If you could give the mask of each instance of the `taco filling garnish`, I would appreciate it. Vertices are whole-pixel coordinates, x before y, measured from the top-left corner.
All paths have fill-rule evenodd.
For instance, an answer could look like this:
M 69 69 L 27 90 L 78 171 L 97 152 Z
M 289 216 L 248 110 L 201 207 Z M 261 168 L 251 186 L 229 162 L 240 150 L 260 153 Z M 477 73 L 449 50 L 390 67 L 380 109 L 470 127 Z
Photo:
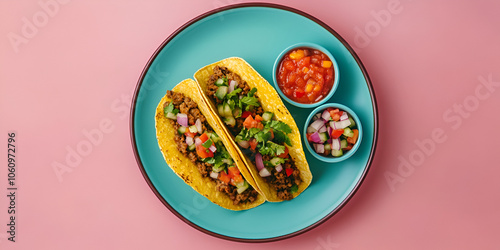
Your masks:
M 217 134 L 212 130 L 205 117 L 198 108 L 198 105 L 188 97 L 181 93 L 174 92 L 169 90 L 166 95 L 172 102 L 164 102 L 164 116 L 169 119 L 171 124 L 177 132 L 174 137 L 178 151 L 188 158 L 192 163 L 196 164 L 199 171 L 206 181 L 211 181 L 215 182 L 217 191 L 222 192 L 232 200 L 234 205 L 255 201 L 259 193 L 244 179 L 228 151 Z
M 289 147 L 293 146 L 288 134 L 292 132 L 291 126 L 274 118 L 274 113 L 264 110 L 259 99 L 257 87 L 250 88 L 246 81 L 226 67 L 216 65 L 213 69 L 213 74 L 209 77 L 205 93 L 215 105 L 219 115 L 243 153 L 250 159 L 258 171 L 258 175 L 276 191 L 278 200 L 292 200 L 302 182 L 300 171 L 296 166 L 294 161 L 289 155 Z

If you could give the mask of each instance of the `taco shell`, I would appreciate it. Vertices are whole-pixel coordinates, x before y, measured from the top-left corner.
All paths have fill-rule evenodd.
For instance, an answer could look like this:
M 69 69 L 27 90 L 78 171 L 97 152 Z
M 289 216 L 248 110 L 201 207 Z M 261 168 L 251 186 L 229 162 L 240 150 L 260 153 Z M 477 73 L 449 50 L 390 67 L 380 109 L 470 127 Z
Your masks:
M 255 87 L 263 110 L 273 112 L 276 119 L 289 125 L 293 132 L 288 135 L 293 145 L 288 147 L 290 156 L 294 161 L 296 166 L 300 171 L 300 175 L 302 182 L 298 187 L 298 191 L 292 194 L 294 198 L 303 192 L 310 184 L 312 180 L 312 174 L 306 159 L 299 130 L 293 118 L 285 106 L 275 89 L 255 70 L 245 61 L 241 58 L 235 57 L 231 57 L 209 65 L 202 68 L 194 74 L 194 78 L 198 83 L 200 90 L 204 93 L 203 97 L 209 105 L 211 112 L 224 131 L 228 138 L 230 138 L 234 148 L 246 164 L 258 187 L 268 201 L 275 202 L 284 201 L 278 197 L 277 192 L 259 175 L 256 167 L 243 153 L 235 142 L 234 138 L 219 117 L 215 104 L 210 100 L 206 94 L 209 79 L 212 74 L 215 66 L 222 66 L 227 67 L 230 71 L 239 75 L 251 88 Z
M 178 151 L 174 137 L 177 132 L 168 119 L 164 115 L 164 103 L 172 101 L 166 96 L 163 97 L 156 108 L 155 123 L 157 140 L 162 153 L 166 162 L 173 172 L 181 178 L 196 191 L 207 198 L 212 202 L 227 209 L 234 210 L 246 210 L 257 206 L 265 202 L 265 198 L 261 193 L 248 169 L 245 165 L 233 143 L 228 137 L 221 126 L 216 117 L 204 100 L 196 82 L 190 79 L 186 79 L 181 82 L 172 89 L 172 91 L 182 93 L 198 104 L 198 107 L 214 131 L 221 139 L 227 150 L 233 159 L 245 180 L 259 193 L 255 201 L 234 205 L 232 200 L 225 194 L 216 190 L 216 182 L 211 180 L 210 177 L 203 177 L 195 164 L 191 162 L 188 158 Z

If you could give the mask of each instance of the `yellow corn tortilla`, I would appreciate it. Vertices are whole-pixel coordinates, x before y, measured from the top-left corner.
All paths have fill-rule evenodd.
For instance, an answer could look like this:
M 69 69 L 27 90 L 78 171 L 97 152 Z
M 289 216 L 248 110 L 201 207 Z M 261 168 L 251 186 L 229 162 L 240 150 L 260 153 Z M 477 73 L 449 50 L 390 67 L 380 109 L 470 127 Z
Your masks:
M 275 119 L 283 122 L 289 125 L 293 132 L 288 135 L 292 143 L 292 147 L 288 146 L 290 156 L 294 161 L 296 166 L 300 171 L 300 175 L 302 182 L 298 187 L 298 191 L 293 194 L 294 198 L 303 192 L 310 184 L 312 180 L 312 175 L 303 150 L 301 138 L 299 130 L 293 118 L 285 106 L 275 89 L 255 70 L 245 61 L 241 58 L 235 57 L 231 57 L 209 65 L 202 68 L 194 74 L 194 78 L 198 82 L 200 89 L 204 94 L 205 101 L 209 104 L 212 114 L 218 114 L 216 106 L 208 97 L 206 93 L 209 78 L 213 73 L 214 66 L 222 66 L 227 67 L 230 71 L 239 75 L 248 84 L 250 88 L 257 87 L 257 94 L 262 107 L 264 111 L 273 112 Z M 218 119 L 228 137 L 233 138 L 232 143 L 244 161 L 258 186 L 268 201 L 273 202 L 284 201 L 278 197 L 276 191 L 259 175 L 256 167 L 243 153 L 235 142 L 233 137 L 218 115 L 215 115 Z
M 204 101 L 202 96 L 195 81 L 188 79 L 181 82 L 172 89 L 172 91 L 184 94 L 198 104 L 198 107 L 215 133 L 220 137 L 223 143 L 236 164 L 242 175 L 247 181 L 259 194 L 254 202 L 249 202 L 242 204 L 234 205 L 232 200 L 225 194 L 216 190 L 216 183 L 207 177 L 203 177 L 195 164 L 191 162 L 188 158 L 178 151 L 174 138 L 177 131 L 170 122 L 164 115 L 164 103 L 172 101 L 165 95 L 157 105 L 155 118 L 156 134 L 159 146 L 166 162 L 173 172 L 181 178 L 196 191 L 206 197 L 215 204 L 230 210 L 246 210 L 257 206 L 265 202 L 265 197 L 261 194 L 249 172 L 232 143 L 219 124 L 210 109 Z

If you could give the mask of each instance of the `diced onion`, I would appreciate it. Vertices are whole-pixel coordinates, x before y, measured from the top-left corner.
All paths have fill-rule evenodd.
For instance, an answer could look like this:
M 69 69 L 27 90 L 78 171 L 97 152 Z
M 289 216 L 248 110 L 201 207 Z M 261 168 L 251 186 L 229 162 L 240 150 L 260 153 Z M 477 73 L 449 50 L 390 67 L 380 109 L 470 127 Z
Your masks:
M 246 149 L 246 147 L 247 149 L 250 145 L 248 141 L 239 141 L 238 143 L 241 147 Z
M 177 122 L 181 125 L 185 127 L 186 127 L 190 126 L 188 124 L 188 118 L 187 114 L 179 113 L 177 115 Z
M 202 144 L 202 140 L 198 137 L 197 137 L 193 140 L 195 141 L 195 145 L 198 146 Z
M 310 126 L 307 128 L 307 133 L 312 133 L 316 132 L 316 130 Z
M 329 126 L 327 126 L 327 131 L 328 137 L 331 137 L 332 131 L 333 133 L 333 128 Z
M 282 165 L 280 164 L 279 164 L 275 166 L 275 168 L 277 172 L 281 172 L 283 169 Z
M 314 143 L 313 145 L 316 153 L 323 154 L 325 150 L 324 148 L 324 144 L 318 144 Z
M 329 111 L 325 109 L 322 114 L 321 117 L 325 120 L 327 121 L 330 120 L 331 116 Z
M 209 148 L 210 151 L 212 152 L 216 152 L 217 149 L 216 148 L 214 145 L 211 145 Z
M 348 116 L 347 112 L 340 111 L 342 112 L 342 116 L 341 114 L 340 119 L 341 121 L 345 120 L 348 120 L 349 116 Z
M 326 127 L 325 125 L 321 127 L 318 131 L 320 133 L 327 132 L 327 125 Z
M 341 120 L 343 121 L 334 122 L 330 122 L 330 126 L 334 129 L 343 129 L 347 127 L 351 124 L 350 120 Z
M 237 82 L 233 80 L 231 80 L 229 84 L 228 93 L 230 93 L 234 90 L 237 85 Z
M 186 139 L 186 143 L 189 147 L 190 146 L 194 143 L 194 139 L 192 137 L 188 137 L 187 135 Z
M 332 149 L 335 150 L 340 150 L 341 146 L 340 141 L 339 139 L 333 139 L 331 145 Z
M 318 132 L 313 132 L 315 133 L 311 134 L 310 139 L 312 142 L 319 143 L 321 142 L 321 139 Z
M 259 175 L 262 177 L 267 177 L 271 175 L 271 173 L 266 169 L 268 168 L 263 168 L 263 169 L 259 171 Z
M 330 122 L 329 123 L 331 128 L 336 129 L 334 130 L 339 129 L 335 126 L 337 125 L 335 123 L 337 122 L 332 121 Z
M 215 172 L 211 171 L 213 172 L 210 172 L 210 177 L 214 179 L 217 179 L 219 174 L 220 173 Z
M 320 119 L 318 119 L 312 123 L 309 127 L 310 127 L 316 131 L 324 125 L 325 121 L 326 120 Z
M 195 121 L 195 125 L 198 131 L 198 133 L 202 134 L 203 133 L 202 128 L 202 124 L 200 119 L 198 119 Z
M 265 169 L 262 157 L 263 156 L 259 153 L 258 152 L 255 156 L 255 160 L 257 169 L 260 171 L 263 169 Z

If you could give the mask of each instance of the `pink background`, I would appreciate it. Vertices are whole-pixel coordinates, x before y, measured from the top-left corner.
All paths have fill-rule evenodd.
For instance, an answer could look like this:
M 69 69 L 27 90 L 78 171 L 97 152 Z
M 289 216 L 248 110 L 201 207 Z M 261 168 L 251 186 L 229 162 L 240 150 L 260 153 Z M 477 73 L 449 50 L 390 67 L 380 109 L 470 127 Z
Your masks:
M 346 1 L 272 1 L 299 9 L 327 23 L 352 45 L 365 65 L 373 83 L 379 110 L 379 142 L 372 167 L 359 191 L 341 211 L 319 227 L 291 239 L 258 245 L 226 241 L 199 232 L 177 218 L 155 196 L 142 176 L 135 160 L 129 136 L 129 111 L 131 96 L 146 62 L 164 39 L 180 26 L 196 16 L 220 6 L 243 2 L 238 0 L 191 1 L 189 5 L 184 1 L 61 1 L 46 10 L 43 3 L 55 3 L 54 0 L 0 2 L 0 115 L 1 150 L 0 157 L 0 249 L 229 249 L 274 248 L 303 249 L 499 249 L 500 213 L 499 182 L 500 137 L 498 108 L 500 104 L 500 3 L 496 1 L 412 1 L 408 0 Z M 17 131 L 17 234 L 15 244 L 7 240 L 7 131 Z M 58 177 L 53 166 L 65 162 L 69 151 L 86 142 L 89 147 L 85 155 Z M 107 129 L 95 144 L 89 144 L 85 133 L 99 130 L 102 122 Z M 29 30 L 27 21 L 36 26 Z

